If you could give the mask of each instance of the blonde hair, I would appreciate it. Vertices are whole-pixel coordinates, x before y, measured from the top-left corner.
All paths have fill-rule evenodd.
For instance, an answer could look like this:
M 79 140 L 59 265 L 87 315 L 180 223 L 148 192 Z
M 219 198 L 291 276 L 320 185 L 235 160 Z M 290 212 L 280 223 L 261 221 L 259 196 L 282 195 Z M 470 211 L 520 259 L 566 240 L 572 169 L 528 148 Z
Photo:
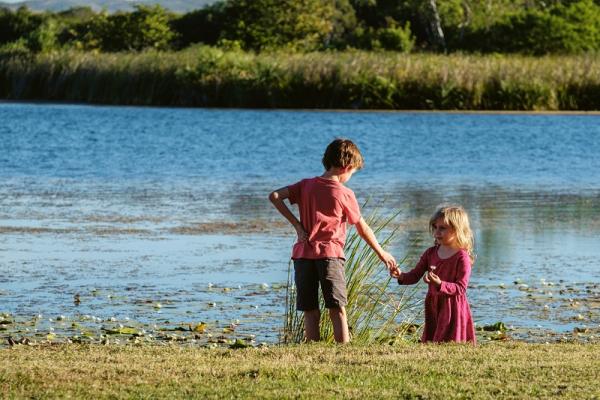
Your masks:
M 438 208 L 429 220 L 429 230 L 432 235 L 434 231 L 433 226 L 437 220 L 441 219 L 446 224 L 452 227 L 455 232 L 456 238 L 456 243 L 458 247 L 466 251 L 474 264 L 476 256 L 474 253 L 474 238 L 473 233 L 470 227 L 469 218 L 463 207 L 456 205 L 446 205 Z

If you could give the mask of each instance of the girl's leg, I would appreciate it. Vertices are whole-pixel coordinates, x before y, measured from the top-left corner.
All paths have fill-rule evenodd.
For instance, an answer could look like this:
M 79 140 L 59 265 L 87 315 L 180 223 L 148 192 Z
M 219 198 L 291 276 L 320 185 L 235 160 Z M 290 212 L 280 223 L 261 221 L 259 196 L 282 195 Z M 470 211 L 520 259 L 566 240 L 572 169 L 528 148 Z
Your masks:
M 350 340 L 348 327 L 347 318 L 345 307 L 340 307 L 338 308 L 330 308 L 329 312 L 333 327 L 335 341 L 339 343 L 348 343 Z
M 319 309 L 304 311 L 304 316 L 305 336 L 307 342 L 314 341 L 320 341 L 320 328 L 319 330 L 320 313 Z

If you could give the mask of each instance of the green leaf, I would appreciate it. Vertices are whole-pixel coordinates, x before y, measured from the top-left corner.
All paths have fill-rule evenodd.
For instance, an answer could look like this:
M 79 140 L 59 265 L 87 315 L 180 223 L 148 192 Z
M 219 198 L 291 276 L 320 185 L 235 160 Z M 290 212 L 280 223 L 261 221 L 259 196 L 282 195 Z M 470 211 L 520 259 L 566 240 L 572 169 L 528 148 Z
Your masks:
M 484 327 L 479 328 L 479 330 L 488 331 L 496 331 L 505 332 L 507 329 L 504 323 L 499 321 L 494 324 L 488 325 L 482 326 Z
M 250 345 L 240 339 L 236 339 L 234 343 L 229 346 L 229 348 L 234 349 L 238 349 L 250 347 Z
M 113 335 L 117 334 L 126 335 L 139 335 L 140 333 L 137 329 L 130 327 L 124 327 L 115 329 L 105 328 L 101 329 L 107 334 Z

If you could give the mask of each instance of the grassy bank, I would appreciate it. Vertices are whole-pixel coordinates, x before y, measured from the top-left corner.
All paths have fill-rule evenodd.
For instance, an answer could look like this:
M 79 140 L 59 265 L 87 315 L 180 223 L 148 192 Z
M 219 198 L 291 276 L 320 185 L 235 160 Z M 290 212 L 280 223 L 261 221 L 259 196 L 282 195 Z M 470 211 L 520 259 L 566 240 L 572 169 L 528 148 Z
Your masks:
M 148 52 L 142 53 L 83 53 L 66 51 L 35 55 L 7 53 L 0 54 L 0 98 L 18 100 L 40 100 L 135 105 L 222 107 L 290 108 L 506 110 L 600 110 L 600 56 L 551 56 L 538 58 L 521 56 L 437 55 L 361 52 L 290 54 L 281 53 L 257 54 L 223 50 L 207 47 L 196 47 L 175 53 Z
M 600 381 L 596 378 L 600 365 L 600 346 L 572 344 L 535 345 L 520 343 L 499 343 L 476 347 L 456 345 L 349 346 L 343 347 L 320 345 L 223 350 L 175 347 L 89 346 L 14 347 L 0 351 L 0 394 L 5 398 L 143 398 L 166 397 L 189 398 L 250 398 L 255 397 L 278 398 L 467 398 L 532 398 L 591 399 L 600 397 Z

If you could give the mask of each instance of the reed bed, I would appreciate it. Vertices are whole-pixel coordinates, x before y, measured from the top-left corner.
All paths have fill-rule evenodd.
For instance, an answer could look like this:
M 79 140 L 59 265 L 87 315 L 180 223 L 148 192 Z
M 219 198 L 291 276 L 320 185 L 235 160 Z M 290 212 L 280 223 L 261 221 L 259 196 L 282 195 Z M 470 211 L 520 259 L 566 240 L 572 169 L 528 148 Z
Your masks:
M 525 110 L 544 111 L 567 110 L 600 110 L 600 55 L 530 57 L 517 55 L 466 55 L 402 54 L 390 52 L 363 52 L 359 51 L 304 53 L 252 53 L 225 50 L 204 46 L 196 46 L 180 52 L 103 53 L 66 51 L 38 54 L 0 53 L 0 98 L 18 100 L 39 100 L 134 105 L 213 107 L 383 109 L 446 110 Z

